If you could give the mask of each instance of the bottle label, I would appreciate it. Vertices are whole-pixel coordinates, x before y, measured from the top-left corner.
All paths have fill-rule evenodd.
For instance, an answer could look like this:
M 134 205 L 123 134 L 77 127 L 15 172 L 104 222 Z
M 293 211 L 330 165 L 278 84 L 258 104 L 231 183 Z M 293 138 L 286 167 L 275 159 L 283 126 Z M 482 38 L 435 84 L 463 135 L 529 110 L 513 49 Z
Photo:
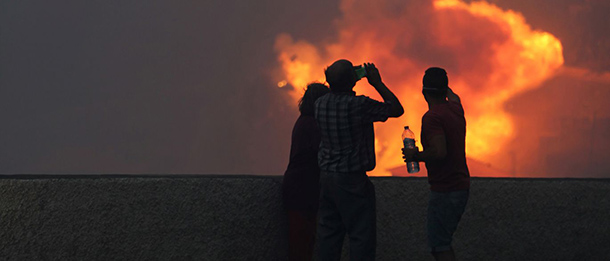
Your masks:
M 415 140 L 410 138 L 405 138 L 403 141 L 404 147 L 407 148 L 415 148 Z

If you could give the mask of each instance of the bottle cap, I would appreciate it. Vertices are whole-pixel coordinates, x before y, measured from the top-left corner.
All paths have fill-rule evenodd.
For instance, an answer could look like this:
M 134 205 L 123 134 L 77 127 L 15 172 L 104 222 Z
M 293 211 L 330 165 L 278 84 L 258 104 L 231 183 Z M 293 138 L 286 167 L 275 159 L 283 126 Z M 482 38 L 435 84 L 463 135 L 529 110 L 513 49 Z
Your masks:
M 409 129 L 409 126 L 405 126 L 404 129 Z

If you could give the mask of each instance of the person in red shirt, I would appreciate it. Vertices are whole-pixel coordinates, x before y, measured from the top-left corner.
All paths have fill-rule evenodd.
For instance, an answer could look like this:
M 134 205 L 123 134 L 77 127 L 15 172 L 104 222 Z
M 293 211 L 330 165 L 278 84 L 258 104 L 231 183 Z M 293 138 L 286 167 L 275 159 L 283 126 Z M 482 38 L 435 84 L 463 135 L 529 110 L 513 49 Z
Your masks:
M 313 83 L 308 85 L 306 90 L 299 103 L 299 110 L 301 114 L 295 123 L 292 134 L 290 156 L 288 166 L 284 174 L 282 189 L 284 207 L 288 215 L 289 237 L 289 261 L 312 260 L 316 232 L 318 205 L 320 188 L 319 184 L 320 170 L 318 163 L 318 150 L 321 138 L 321 134 L 314 116 L 314 103 L 320 97 L 330 92 L 329 88 L 325 85 L 320 83 Z
M 426 165 L 431 192 L 429 198 L 427 221 L 428 244 L 431 252 L 436 260 L 455 260 L 455 255 L 451 245 L 453 235 L 464 211 L 469 197 L 470 177 L 466 161 L 465 148 L 466 123 L 460 97 L 449 88 L 447 73 L 443 68 L 432 67 L 427 69 L 423 78 L 423 95 L 428 105 L 429 109 L 422 118 L 422 125 L 421 140 L 423 147 L 423 151 L 419 152 L 417 148 L 413 149 L 403 149 L 403 156 L 405 162 L 416 161 L 423 161 Z

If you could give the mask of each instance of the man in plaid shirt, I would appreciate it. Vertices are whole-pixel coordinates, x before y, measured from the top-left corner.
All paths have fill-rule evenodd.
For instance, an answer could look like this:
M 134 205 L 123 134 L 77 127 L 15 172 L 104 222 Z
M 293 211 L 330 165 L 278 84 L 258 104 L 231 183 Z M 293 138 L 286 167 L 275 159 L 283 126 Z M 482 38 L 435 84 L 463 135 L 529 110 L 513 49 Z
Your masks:
M 385 102 L 380 102 L 365 96 L 358 96 L 352 90 L 359 78 L 352 63 L 346 60 L 338 60 L 326 69 L 325 76 L 332 92 L 316 100 L 315 117 L 322 135 L 318 156 L 318 161 L 321 172 L 320 177 L 321 187 L 318 231 L 320 260 L 340 260 L 343 240 L 347 232 L 350 242 L 350 260 L 374 260 L 376 247 L 376 214 L 375 189 L 365 172 L 375 168 L 374 130 L 373 122 L 384 122 L 389 117 L 400 117 L 404 111 L 398 99 L 383 83 L 378 70 L 373 63 L 365 64 L 367 82 L 379 92 Z

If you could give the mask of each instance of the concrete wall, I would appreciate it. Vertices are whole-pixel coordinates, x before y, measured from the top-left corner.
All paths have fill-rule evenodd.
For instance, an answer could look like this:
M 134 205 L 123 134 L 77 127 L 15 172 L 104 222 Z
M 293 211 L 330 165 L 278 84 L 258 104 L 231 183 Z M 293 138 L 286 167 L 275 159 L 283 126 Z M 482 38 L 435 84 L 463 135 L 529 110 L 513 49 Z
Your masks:
M 286 260 L 286 221 L 282 211 L 280 196 L 281 177 L 239 176 L 33 176 L 29 177 L 5 176 L 0 179 L 0 260 L 23 260 Z M 458 257 L 463 260 L 610 260 L 610 180 L 530 179 L 492 179 L 474 178 L 472 184 L 470 202 L 455 237 L 454 244 Z M 372 178 L 377 190 L 378 218 L 378 260 L 431 260 L 425 245 L 425 218 L 428 188 L 426 180 L 421 178 L 388 178 Z

